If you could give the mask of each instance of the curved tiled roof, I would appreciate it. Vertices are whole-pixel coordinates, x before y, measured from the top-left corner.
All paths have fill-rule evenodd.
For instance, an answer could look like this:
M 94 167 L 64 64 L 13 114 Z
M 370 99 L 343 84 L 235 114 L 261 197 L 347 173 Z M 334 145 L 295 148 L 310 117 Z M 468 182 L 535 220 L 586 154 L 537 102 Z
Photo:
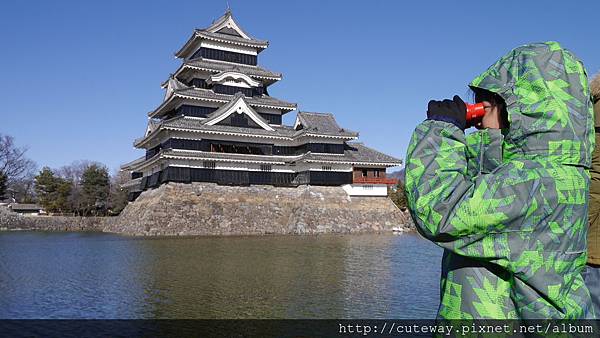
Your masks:
M 297 123 L 301 124 L 304 131 L 313 133 L 333 135 L 338 135 L 341 133 L 347 133 L 359 135 L 356 132 L 350 131 L 340 127 L 337 123 L 332 113 L 327 113 L 305 112 L 299 112 L 297 116 Z
M 204 39 L 217 41 L 237 45 L 241 45 L 256 48 L 258 52 L 267 48 L 269 43 L 268 41 L 255 39 L 244 31 L 235 21 L 232 16 L 231 11 L 228 10 L 223 16 L 218 19 L 209 27 L 202 29 L 195 29 L 192 35 L 175 55 L 178 57 L 184 57 L 191 46 L 199 39 Z M 228 28 L 230 29 L 223 30 L 224 26 L 219 31 L 215 31 L 226 22 L 230 25 L 234 25 L 242 35 L 232 33 L 238 33 L 235 29 Z
M 251 128 L 239 127 L 224 125 L 205 125 L 203 120 L 195 119 L 191 119 L 180 116 L 163 122 L 161 126 L 166 127 L 186 129 L 196 130 L 213 131 L 229 133 L 252 134 L 263 136 L 276 136 L 289 138 L 293 137 L 296 132 L 293 128 L 272 126 L 275 131 L 271 131 L 260 128 Z
M 284 156 L 278 155 L 255 155 L 213 152 L 166 149 L 160 151 L 160 158 L 178 158 L 202 160 L 206 159 L 239 162 L 263 162 L 275 164 L 288 164 L 293 162 L 300 163 L 307 161 L 311 162 L 365 164 L 384 166 L 388 167 L 402 165 L 402 160 L 389 156 L 365 146 L 360 143 L 347 143 L 347 146 L 343 154 L 324 154 L 308 152 L 301 155 Z M 127 165 L 128 169 L 150 162 L 159 160 L 159 156 L 150 159 L 132 162 Z M 121 167 L 125 170 L 125 165 Z
M 212 90 L 189 87 L 179 90 L 175 90 L 174 93 L 181 96 L 187 96 L 191 98 L 196 98 L 224 102 L 229 102 L 235 95 L 219 94 L 212 91 Z M 279 108 L 286 108 L 290 110 L 296 110 L 297 104 L 288 102 L 264 95 L 260 96 L 246 97 L 245 99 L 250 106 L 261 106 Z
M 244 39 L 246 38 L 231 35 L 214 32 L 215 33 L 204 30 L 196 30 L 194 35 L 214 40 L 228 42 L 236 44 L 246 45 L 259 48 L 263 48 L 263 49 L 268 47 L 269 42 L 265 40 L 249 39 Z
M 234 71 L 242 73 L 252 77 L 275 79 L 279 80 L 282 78 L 282 74 L 261 68 L 257 66 L 251 66 L 226 62 L 223 62 L 206 59 L 200 57 L 190 60 L 185 60 L 181 67 L 190 67 L 217 73 L 225 71 Z

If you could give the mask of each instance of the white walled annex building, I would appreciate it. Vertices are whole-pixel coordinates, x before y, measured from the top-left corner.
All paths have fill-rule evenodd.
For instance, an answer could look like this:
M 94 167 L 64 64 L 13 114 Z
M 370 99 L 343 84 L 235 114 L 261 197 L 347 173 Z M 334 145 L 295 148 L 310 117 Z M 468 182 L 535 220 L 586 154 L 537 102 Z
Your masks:
M 195 30 L 190 38 L 175 55 L 182 60 L 182 65 L 161 85 L 165 90 L 164 101 L 153 111 L 148 113 L 149 119 L 145 134 L 133 143 L 136 148 L 145 149 L 145 156 L 124 165 L 121 169 L 131 174 L 131 180 L 123 186 L 130 191 L 130 199 L 134 199 L 143 191 L 167 182 L 211 182 L 226 185 L 269 185 L 293 187 L 306 184 L 343 186 L 350 196 L 387 196 L 387 186 L 396 183 L 395 179 L 386 178 L 386 168 L 401 165 L 401 161 L 356 142 L 358 133 L 340 127 L 332 114 L 298 111 L 294 126 L 282 125 L 282 116 L 296 109 L 298 105 L 269 96 L 267 88 L 283 78 L 281 74 L 258 67 L 258 55 L 268 47 L 268 42 L 255 39 L 242 30 L 229 11 L 207 28 Z

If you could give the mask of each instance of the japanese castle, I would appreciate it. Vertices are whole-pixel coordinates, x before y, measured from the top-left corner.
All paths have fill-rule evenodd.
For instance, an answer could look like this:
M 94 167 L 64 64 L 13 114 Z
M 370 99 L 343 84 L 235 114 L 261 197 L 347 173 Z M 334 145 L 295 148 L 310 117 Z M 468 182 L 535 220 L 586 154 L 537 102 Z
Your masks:
M 131 180 L 123 186 L 128 189 L 130 201 L 134 199 L 143 191 L 168 182 L 210 182 L 222 185 L 269 185 L 287 187 L 306 185 L 342 186 L 350 196 L 387 196 L 387 185 L 396 183 L 395 179 L 386 178 L 386 168 L 401 165 L 401 161 L 356 142 L 358 133 L 339 126 L 332 114 L 297 111 L 294 126 L 283 125 L 282 116 L 297 109 L 297 105 L 269 95 L 269 87 L 282 79 L 282 74 L 258 66 L 258 55 L 268 47 L 269 42 L 252 37 L 241 28 L 228 11 L 206 29 L 196 29 L 188 40 L 175 55 L 183 63 L 162 85 L 165 91 L 164 100 L 156 109 L 148 113 L 149 119 L 144 136 L 134 141 L 134 146 L 145 150 L 145 156 L 124 165 L 121 169 L 131 174 Z

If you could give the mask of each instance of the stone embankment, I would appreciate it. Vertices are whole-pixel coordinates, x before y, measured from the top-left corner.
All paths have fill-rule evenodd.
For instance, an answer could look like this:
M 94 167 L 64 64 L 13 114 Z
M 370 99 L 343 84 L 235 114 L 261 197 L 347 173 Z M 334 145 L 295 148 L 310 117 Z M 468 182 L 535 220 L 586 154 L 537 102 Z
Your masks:
M 104 230 L 137 235 L 237 235 L 260 234 L 295 234 L 389 232 L 396 227 L 409 231 L 412 227 L 409 214 L 399 210 L 388 197 L 349 197 L 341 187 L 302 186 L 295 188 L 287 188 L 268 186 L 235 187 L 204 183 L 181 184 L 177 183 L 169 183 L 152 190 L 146 191 L 126 207 L 119 217 L 112 218 Z
M 104 217 L 79 217 L 57 216 L 23 216 L 10 211 L 3 207 L 0 207 L 0 231 L 5 230 L 31 230 L 54 231 L 103 231 Z
M 341 187 L 302 186 L 295 188 L 285 188 L 269 186 L 257 186 L 243 187 L 221 186 L 210 183 L 195 183 L 189 184 L 169 183 L 142 193 L 135 201 L 130 203 L 119 216 L 102 218 L 52 217 L 34 217 L 0 214 L 0 229 L 73 230 L 103 231 L 133 235 L 165 236 L 182 235 L 231 235 L 286 234 L 355 233 L 389 233 L 393 230 L 410 231 L 414 229 L 409 214 L 398 209 L 388 197 L 349 197 Z

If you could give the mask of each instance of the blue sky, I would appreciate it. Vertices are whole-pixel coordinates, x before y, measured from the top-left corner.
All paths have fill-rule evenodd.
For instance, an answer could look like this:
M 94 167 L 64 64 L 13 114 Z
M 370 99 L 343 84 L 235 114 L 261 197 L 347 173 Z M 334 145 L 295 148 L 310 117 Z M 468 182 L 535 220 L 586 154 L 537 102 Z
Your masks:
M 600 45 L 597 41 L 600 1 L 561 2 L 541 1 L 293 1 L 228 1 L 238 23 L 255 38 L 270 40 L 270 47 L 259 55 L 259 64 L 264 68 L 283 73 L 285 78 L 268 89 L 271 95 L 298 104 L 301 110 L 334 113 L 340 126 L 360 132 L 360 142 L 399 158 L 404 158 L 412 129 L 423 120 L 429 99 L 451 97 L 455 94 L 468 97 L 467 83 L 509 50 L 524 43 L 552 40 L 558 41 L 582 59 L 590 76 L 600 71 Z M 181 63 L 173 55 L 190 36 L 194 28 L 204 28 L 225 12 L 227 1 L 5 1 L 0 6 L 0 98 L 0 133 L 14 136 L 18 145 L 28 147 L 28 156 L 40 166 L 60 167 L 77 160 L 101 161 L 114 171 L 122 164 L 143 155 L 143 151 L 134 149 L 131 142 L 144 134 L 148 113 L 159 105 L 164 95 L 160 85 Z M 283 122 L 293 123 L 293 112 Z

